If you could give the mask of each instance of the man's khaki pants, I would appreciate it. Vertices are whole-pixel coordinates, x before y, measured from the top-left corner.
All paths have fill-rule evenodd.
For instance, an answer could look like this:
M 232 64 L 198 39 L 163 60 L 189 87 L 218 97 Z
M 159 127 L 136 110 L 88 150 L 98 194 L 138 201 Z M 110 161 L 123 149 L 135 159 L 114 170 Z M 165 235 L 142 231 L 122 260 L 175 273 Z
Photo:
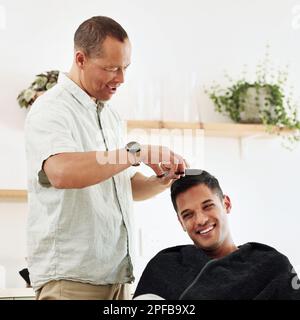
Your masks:
M 129 284 L 122 284 L 100 285 L 95 285 L 84 283 L 66 280 L 59 280 L 57 281 L 51 281 L 45 284 L 41 289 L 36 292 L 36 299 L 39 300 L 131 300 L 129 289 Z

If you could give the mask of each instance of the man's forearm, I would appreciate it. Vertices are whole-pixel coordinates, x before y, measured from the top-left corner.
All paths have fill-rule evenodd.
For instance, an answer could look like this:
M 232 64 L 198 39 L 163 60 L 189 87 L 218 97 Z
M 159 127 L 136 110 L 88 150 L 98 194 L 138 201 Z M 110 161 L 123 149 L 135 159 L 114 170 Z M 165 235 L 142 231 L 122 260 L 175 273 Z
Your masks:
M 170 180 L 164 180 L 164 178 L 157 178 L 156 176 L 146 177 L 140 173 L 136 173 L 134 177 L 131 180 L 133 199 L 133 200 L 138 201 L 146 200 L 164 191 L 165 190 L 170 186 L 171 182 Z
M 128 160 L 126 149 L 122 150 L 118 150 L 106 152 L 102 151 L 80 152 L 63 153 L 52 156 L 45 163 L 44 170 L 50 182 L 54 187 L 63 189 L 78 188 L 82 188 L 96 184 L 108 179 L 131 166 Z M 121 157 L 122 161 L 119 161 Z M 111 161 L 105 161 L 109 159 Z

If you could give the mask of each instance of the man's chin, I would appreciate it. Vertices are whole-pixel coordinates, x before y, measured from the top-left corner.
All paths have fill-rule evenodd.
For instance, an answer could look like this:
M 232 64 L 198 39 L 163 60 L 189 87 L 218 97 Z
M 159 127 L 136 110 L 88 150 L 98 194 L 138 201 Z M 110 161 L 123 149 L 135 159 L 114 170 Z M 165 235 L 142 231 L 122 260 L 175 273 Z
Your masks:
M 98 101 L 102 101 L 105 102 L 111 99 L 113 95 L 114 94 L 112 94 L 108 92 L 98 92 L 98 93 L 97 95 L 96 91 L 94 96 Z
M 97 100 L 105 102 L 109 101 L 112 97 L 112 95 L 110 96 L 102 96 L 97 98 Z
M 203 250 L 203 251 L 210 252 L 215 251 L 219 246 L 217 242 L 205 243 L 194 242 L 195 246 Z

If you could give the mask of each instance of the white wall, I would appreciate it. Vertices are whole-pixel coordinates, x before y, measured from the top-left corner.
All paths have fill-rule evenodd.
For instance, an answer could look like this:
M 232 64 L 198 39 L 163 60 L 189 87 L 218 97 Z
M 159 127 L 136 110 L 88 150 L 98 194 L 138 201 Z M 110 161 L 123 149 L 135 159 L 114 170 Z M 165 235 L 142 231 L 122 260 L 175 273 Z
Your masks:
M 290 79 L 294 84 L 296 97 L 300 95 L 300 59 L 300 19 L 298 19 L 300 0 L 222 0 L 163 0 L 137 0 L 108 2 L 100 0 L 78 1 L 70 0 L 34 1 L 0 0 L 0 188 L 26 188 L 26 169 L 23 144 L 23 124 L 26 112 L 18 107 L 16 100 L 18 93 L 29 85 L 35 74 L 52 69 L 68 70 L 72 60 L 72 40 L 74 31 L 80 22 L 93 15 L 109 15 L 121 23 L 128 32 L 133 45 L 132 65 L 129 69 L 126 83 L 114 99 L 114 103 L 124 118 L 177 120 L 228 121 L 225 117 L 215 113 L 212 104 L 201 89 L 213 80 L 224 82 L 223 69 L 237 75 L 245 63 L 251 71 L 263 56 L 266 43 L 270 42 L 272 59 L 282 65 L 291 64 Z M 248 241 L 259 241 L 271 244 L 288 255 L 295 265 L 300 265 L 300 258 L 298 228 L 300 222 L 298 204 L 300 173 L 298 167 L 300 156 L 299 147 L 292 152 L 283 149 L 278 139 L 252 139 L 244 141 L 243 154 L 241 159 L 238 139 L 206 138 L 200 163 L 219 178 L 226 192 L 231 196 L 234 205 L 231 220 L 233 234 L 238 244 Z M 153 200 L 136 204 L 137 231 L 141 228 L 143 257 L 139 257 L 139 270 L 143 268 L 143 263 L 160 248 L 188 241 L 178 225 L 166 192 Z M 19 270 L 26 255 L 24 231 L 27 205 L 9 204 L 0 205 L 0 265 L 8 266 L 6 286 L 13 287 L 22 285 L 12 265 Z
M 18 203 L 0 203 L 0 212 L 1 216 L 0 221 L 0 263 L 5 269 L 5 287 L 9 288 L 14 287 L 25 287 L 25 282 L 19 274 L 19 271 L 27 267 L 26 256 L 27 256 L 25 242 L 26 236 L 26 232 L 25 228 L 27 215 L 27 204 L 22 202 Z

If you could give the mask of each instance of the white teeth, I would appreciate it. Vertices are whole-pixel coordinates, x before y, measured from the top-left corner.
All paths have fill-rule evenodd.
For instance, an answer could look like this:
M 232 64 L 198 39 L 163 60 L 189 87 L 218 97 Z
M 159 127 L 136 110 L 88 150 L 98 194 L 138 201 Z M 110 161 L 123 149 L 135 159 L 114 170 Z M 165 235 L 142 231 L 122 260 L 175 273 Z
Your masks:
M 215 226 L 212 226 L 204 230 L 200 231 L 200 234 L 205 234 L 212 230 L 214 227 Z

